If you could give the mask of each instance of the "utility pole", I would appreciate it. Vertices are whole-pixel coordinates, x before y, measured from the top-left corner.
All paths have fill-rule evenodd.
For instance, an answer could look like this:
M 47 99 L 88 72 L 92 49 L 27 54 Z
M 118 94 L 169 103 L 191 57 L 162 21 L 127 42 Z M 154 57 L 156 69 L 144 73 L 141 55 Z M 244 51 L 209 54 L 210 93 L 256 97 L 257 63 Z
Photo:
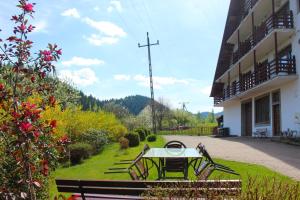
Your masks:
M 190 103 L 188 102 L 181 102 L 178 104 L 182 105 L 182 109 L 183 111 L 187 111 L 187 109 L 186 105 Z
M 146 47 L 148 48 L 148 52 L 149 70 L 150 83 L 151 101 L 152 119 L 152 125 L 153 131 L 155 134 L 157 133 L 156 124 L 155 104 L 154 98 L 153 81 L 152 72 L 151 55 L 150 47 L 154 45 L 159 45 L 159 41 L 157 39 L 157 42 L 152 44 L 150 43 L 149 34 L 147 31 L 147 44 L 145 45 L 140 45 L 140 43 L 138 43 L 138 47 L 140 48 L 142 47 Z

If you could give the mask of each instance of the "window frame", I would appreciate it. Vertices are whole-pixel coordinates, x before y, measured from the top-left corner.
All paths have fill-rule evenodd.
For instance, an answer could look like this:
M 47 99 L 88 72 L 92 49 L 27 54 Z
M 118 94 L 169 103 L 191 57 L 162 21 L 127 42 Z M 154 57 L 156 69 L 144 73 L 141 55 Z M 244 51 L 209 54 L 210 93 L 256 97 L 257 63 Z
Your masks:
M 254 113 L 255 120 L 254 118 L 255 124 L 256 125 L 270 125 L 271 121 L 271 107 L 270 96 L 271 96 L 268 92 L 268 94 L 263 95 L 256 98 L 255 97 L 254 104 L 254 109 L 255 115 Z M 259 101 L 263 101 L 261 100 L 265 98 L 269 100 L 268 101 L 262 102 L 262 105 L 259 106 L 259 108 L 258 107 L 258 103 L 260 103 Z M 266 114 L 264 117 L 260 117 L 259 119 L 258 115 L 261 115 L 265 114 L 266 112 Z M 258 111 L 258 109 L 260 108 L 262 110 Z M 264 110 L 261 108 L 264 108 L 268 110 Z M 265 120 L 263 119 L 266 118 Z

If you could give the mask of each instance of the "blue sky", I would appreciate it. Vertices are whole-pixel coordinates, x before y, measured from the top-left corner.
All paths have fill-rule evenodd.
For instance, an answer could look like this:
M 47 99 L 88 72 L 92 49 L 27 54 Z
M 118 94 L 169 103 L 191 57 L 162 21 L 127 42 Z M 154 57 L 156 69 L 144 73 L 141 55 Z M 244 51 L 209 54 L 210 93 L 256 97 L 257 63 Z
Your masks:
M 138 48 L 138 43 L 145 44 L 147 30 L 150 34 L 150 38 L 152 42 L 160 41 L 160 45 L 151 48 L 154 82 L 155 98 L 163 97 L 175 108 L 180 107 L 179 102 L 188 102 L 187 109 L 192 112 L 209 111 L 213 108 L 213 102 L 209 95 L 222 37 L 229 4 L 229 0 L 114 0 L 36 0 L 35 17 L 31 22 L 38 28 L 29 36 L 35 43 L 35 49 L 42 49 L 49 43 L 57 43 L 63 50 L 63 56 L 57 65 L 58 77 L 73 83 L 77 88 L 100 99 L 118 98 L 137 94 L 150 96 L 148 71 L 147 48 Z M 0 38 L 7 37 L 12 26 L 9 17 L 16 12 L 15 4 L 18 0 L 0 0 L 1 9 L 0 16 L 0 29 L 4 30 L 0 34 Z M 221 111 L 216 107 L 214 111 Z

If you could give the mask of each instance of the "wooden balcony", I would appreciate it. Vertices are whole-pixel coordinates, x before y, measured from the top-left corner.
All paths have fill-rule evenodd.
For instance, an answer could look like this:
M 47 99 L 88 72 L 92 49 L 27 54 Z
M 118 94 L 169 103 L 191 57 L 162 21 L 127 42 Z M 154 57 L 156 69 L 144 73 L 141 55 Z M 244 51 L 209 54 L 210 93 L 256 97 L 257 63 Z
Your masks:
M 288 12 L 289 13 L 278 15 L 272 15 L 262 23 L 258 26 L 255 26 L 254 29 L 253 35 L 252 35 L 244 41 L 243 42 L 239 42 L 238 48 L 234 53 L 233 51 L 233 56 L 231 65 L 232 65 L 236 64 L 239 60 L 249 52 L 260 42 L 274 30 L 277 29 L 290 29 L 294 28 L 293 14 L 292 11 Z
M 273 60 L 269 62 L 263 63 L 257 63 L 255 67 L 255 71 L 251 73 L 243 74 L 240 76 L 240 80 L 232 82 L 232 84 L 223 89 L 223 94 L 218 95 L 218 97 L 215 97 L 214 102 L 215 106 L 218 106 L 225 101 L 232 99 L 233 97 L 240 96 L 244 93 L 265 83 L 277 77 L 287 76 L 296 74 L 296 60 L 294 55 L 292 58 L 286 59 L 282 58 Z

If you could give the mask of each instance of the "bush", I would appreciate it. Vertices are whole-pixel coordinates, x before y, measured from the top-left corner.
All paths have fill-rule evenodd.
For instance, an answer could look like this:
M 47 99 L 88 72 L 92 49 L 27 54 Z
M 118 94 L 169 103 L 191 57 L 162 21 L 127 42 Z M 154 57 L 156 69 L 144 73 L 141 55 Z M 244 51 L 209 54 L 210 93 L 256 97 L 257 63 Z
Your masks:
M 148 143 L 149 142 L 153 142 L 156 141 L 156 135 L 152 134 L 150 134 L 147 138 Z
M 137 132 L 139 134 L 140 140 L 140 141 L 144 141 L 146 138 L 146 130 L 142 128 L 138 128 L 140 129 L 136 129 L 135 132 Z
M 107 134 L 101 130 L 100 130 L 91 129 L 86 132 L 81 134 L 80 134 L 76 140 L 79 142 L 90 144 L 93 148 L 93 154 L 96 154 L 100 152 L 100 151 L 104 146 L 104 145 L 108 143 L 108 141 Z
M 132 132 L 125 134 L 125 135 L 124 137 L 129 140 L 129 147 L 134 147 L 139 145 L 140 141 L 139 134 L 134 132 Z
M 151 130 L 149 129 L 145 129 L 146 135 L 147 136 L 149 136 L 151 134 Z
M 91 156 L 93 152 L 93 148 L 90 144 L 84 143 L 77 143 L 69 145 L 70 155 L 70 160 L 73 166 L 74 165 L 81 163 L 83 159 L 89 158 L 90 154 Z
M 122 149 L 127 149 L 129 146 L 129 140 L 124 137 L 121 137 L 119 140 L 121 150 Z

